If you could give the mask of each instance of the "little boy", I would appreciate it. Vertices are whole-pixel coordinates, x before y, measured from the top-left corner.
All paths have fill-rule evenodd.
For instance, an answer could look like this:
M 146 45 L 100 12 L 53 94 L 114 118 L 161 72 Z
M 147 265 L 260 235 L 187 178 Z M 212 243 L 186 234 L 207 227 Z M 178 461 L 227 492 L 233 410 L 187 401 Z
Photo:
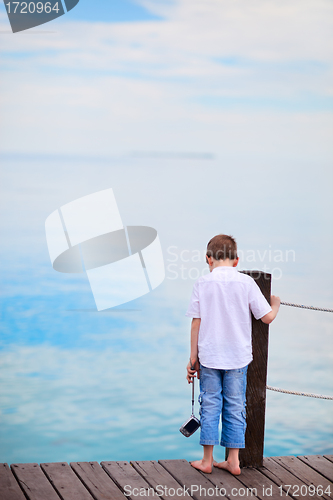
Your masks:
M 200 382 L 200 397 L 199 395 L 201 421 L 200 442 L 204 449 L 203 459 L 191 462 L 192 466 L 206 473 L 212 473 L 212 465 L 227 470 L 235 475 L 240 475 L 239 458 L 239 449 L 245 447 L 246 413 L 246 395 L 247 367 L 252 360 L 251 315 L 267 324 L 271 323 L 277 315 L 280 305 L 279 297 L 271 296 L 271 307 L 255 282 L 250 276 L 237 272 L 236 267 L 239 261 L 236 242 L 233 237 L 225 235 L 216 235 L 207 245 L 206 259 L 211 273 L 198 279 L 194 285 L 190 303 L 186 316 L 192 317 L 191 334 L 191 350 L 190 361 L 187 366 L 187 381 L 191 383 L 196 372 Z M 218 425 L 222 413 L 222 434 L 220 444 L 229 449 L 228 460 L 217 464 L 213 459 L 213 446 L 219 444 Z

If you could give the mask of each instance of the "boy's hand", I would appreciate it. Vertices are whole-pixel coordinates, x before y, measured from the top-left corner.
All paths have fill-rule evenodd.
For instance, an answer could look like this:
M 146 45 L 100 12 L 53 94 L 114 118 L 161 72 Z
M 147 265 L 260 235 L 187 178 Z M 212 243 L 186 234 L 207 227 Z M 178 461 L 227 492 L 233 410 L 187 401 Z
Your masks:
M 280 297 L 272 295 L 271 296 L 271 301 L 270 299 L 272 309 L 274 307 L 278 309 L 279 309 L 281 300 L 280 301 Z
M 186 378 L 188 381 L 188 383 L 192 383 L 195 376 L 195 373 L 197 373 L 197 378 L 200 379 L 200 366 L 199 361 L 197 358 L 193 363 L 193 361 L 194 360 L 189 361 L 189 362 L 187 366 L 187 374 Z M 191 361 L 192 361 L 192 363 L 191 365 Z M 193 369 L 191 368 L 192 366 L 193 368 Z

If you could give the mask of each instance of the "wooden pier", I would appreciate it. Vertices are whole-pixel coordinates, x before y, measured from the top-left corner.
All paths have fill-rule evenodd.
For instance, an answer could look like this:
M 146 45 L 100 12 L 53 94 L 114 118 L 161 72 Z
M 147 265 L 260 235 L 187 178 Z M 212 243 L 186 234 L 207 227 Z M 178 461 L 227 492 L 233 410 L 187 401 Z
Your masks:
M 168 500 L 172 499 L 207 500 L 226 498 L 238 500 L 249 497 L 267 500 L 267 498 L 322 499 L 331 500 L 333 496 L 333 455 L 312 455 L 308 456 L 263 458 L 263 467 L 243 468 L 240 476 L 235 477 L 226 471 L 214 468 L 212 474 L 204 474 L 195 469 L 185 460 L 134 461 L 130 462 L 105 461 L 101 462 L 42 463 L 10 464 L 0 464 L 0 500 L 120 500 L 152 497 L 156 499 Z

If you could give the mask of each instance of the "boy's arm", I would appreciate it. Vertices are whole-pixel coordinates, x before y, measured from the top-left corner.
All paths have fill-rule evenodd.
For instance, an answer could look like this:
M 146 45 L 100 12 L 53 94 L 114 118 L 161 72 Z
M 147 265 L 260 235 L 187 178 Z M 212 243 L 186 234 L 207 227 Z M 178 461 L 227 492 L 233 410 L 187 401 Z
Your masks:
M 271 311 L 267 314 L 261 318 L 261 321 L 265 323 L 265 324 L 269 324 L 274 320 L 278 313 L 280 305 L 280 298 L 276 296 L 272 295 L 271 296 L 271 305 L 272 311 Z
M 193 318 L 191 326 L 191 349 L 190 360 L 187 366 L 187 374 L 186 378 L 190 384 L 192 382 L 196 372 L 199 380 L 200 376 L 200 367 L 198 357 L 198 338 L 201 320 L 200 318 Z M 193 370 L 190 368 L 192 364 Z

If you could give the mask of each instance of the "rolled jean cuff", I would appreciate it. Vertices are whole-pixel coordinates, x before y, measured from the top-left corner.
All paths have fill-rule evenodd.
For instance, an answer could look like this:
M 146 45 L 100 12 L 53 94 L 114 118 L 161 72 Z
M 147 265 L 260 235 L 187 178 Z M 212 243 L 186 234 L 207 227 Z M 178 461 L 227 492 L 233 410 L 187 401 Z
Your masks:
M 227 443 L 221 440 L 220 445 L 226 448 L 233 448 L 244 449 L 245 447 L 245 443 Z
M 199 444 L 203 446 L 208 445 L 212 445 L 214 446 L 219 445 L 219 441 L 217 440 L 200 440 Z

